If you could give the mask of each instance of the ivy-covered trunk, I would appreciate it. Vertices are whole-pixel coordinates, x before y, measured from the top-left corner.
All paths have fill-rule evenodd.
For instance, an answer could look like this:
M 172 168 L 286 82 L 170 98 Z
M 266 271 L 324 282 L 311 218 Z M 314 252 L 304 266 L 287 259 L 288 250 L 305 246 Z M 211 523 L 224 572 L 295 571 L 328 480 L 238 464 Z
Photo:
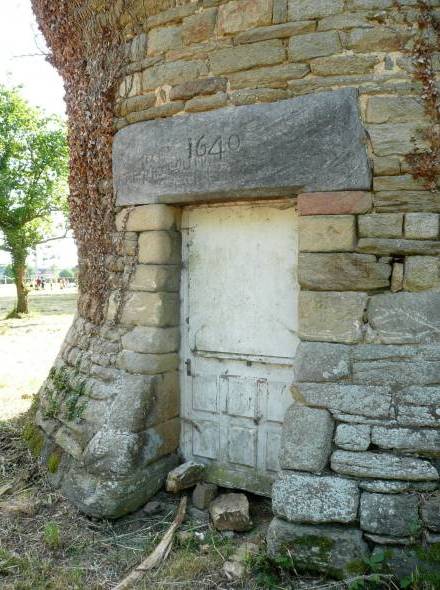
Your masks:
M 25 259 L 20 255 L 13 255 L 13 267 L 17 296 L 17 303 L 15 311 L 18 314 L 28 314 L 28 291 L 25 280 L 26 274 L 26 266 Z

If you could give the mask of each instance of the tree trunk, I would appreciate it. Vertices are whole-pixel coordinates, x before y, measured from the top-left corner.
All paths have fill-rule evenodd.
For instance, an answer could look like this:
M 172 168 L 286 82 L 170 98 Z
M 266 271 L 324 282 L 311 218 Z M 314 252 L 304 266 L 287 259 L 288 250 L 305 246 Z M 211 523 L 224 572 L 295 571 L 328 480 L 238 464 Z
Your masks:
M 25 261 L 21 257 L 13 258 L 13 264 L 14 274 L 17 296 L 17 302 L 15 310 L 16 314 L 28 314 L 28 290 L 26 286 L 25 280 L 26 272 L 26 265 Z

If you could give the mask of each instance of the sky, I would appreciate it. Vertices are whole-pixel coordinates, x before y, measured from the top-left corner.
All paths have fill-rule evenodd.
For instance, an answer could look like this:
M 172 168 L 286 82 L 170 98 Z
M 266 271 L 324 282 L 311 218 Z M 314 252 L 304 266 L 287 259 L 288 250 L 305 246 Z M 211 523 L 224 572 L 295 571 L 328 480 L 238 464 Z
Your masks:
M 32 105 L 40 107 L 50 114 L 54 113 L 65 117 L 64 91 L 62 81 L 55 69 L 46 61 L 45 55 L 48 51 L 43 38 L 39 30 L 31 8 L 30 0 L 0 0 L 0 83 L 10 86 L 22 86 L 21 93 Z M 69 267 L 76 265 L 76 250 L 72 238 L 53 242 L 51 248 L 60 265 Z M 9 263 L 7 255 L 0 251 L 0 264 Z

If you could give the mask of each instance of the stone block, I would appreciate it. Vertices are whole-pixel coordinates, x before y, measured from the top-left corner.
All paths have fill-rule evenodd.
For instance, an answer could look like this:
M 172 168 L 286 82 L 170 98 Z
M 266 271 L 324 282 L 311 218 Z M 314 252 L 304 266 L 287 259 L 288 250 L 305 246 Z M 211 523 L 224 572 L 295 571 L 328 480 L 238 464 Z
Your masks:
M 283 23 L 287 21 L 288 13 L 288 0 L 273 0 L 273 15 L 272 22 L 275 24 Z
M 327 410 L 311 408 L 294 403 L 287 411 L 284 418 L 280 454 L 280 464 L 282 469 L 290 469 L 302 471 L 319 472 L 323 470 L 326 465 L 331 452 L 334 427 L 334 421 L 331 415 Z
M 440 258 L 428 256 L 410 256 L 405 259 L 404 288 L 409 291 L 421 291 L 434 288 L 440 286 Z
M 291 37 L 289 44 L 289 54 L 290 60 L 295 62 L 306 61 L 313 58 L 331 55 L 343 51 L 338 34 L 335 30 L 327 32 L 313 33 Z
M 218 93 L 213 95 L 205 96 L 197 96 L 186 102 L 185 107 L 185 112 L 202 112 L 214 109 L 220 108 L 226 105 L 227 101 L 227 94 L 223 92 Z
M 128 326 L 158 326 L 162 327 L 173 326 L 177 326 L 179 322 L 179 298 L 178 294 L 172 293 L 159 293 L 139 292 L 129 292 L 123 305 L 120 320 L 120 324 Z
M 144 110 L 150 108 L 156 104 L 156 95 L 154 92 L 150 92 L 145 94 L 145 95 L 132 97 L 121 102 L 119 108 L 119 115 L 123 117 L 127 116 L 130 113 Z
M 301 382 L 318 382 L 339 381 L 351 376 L 351 370 L 350 347 L 345 345 L 313 342 L 304 342 L 299 343 L 296 353 L 294 362 L 295 372 L 295 380 Z
M 197 5 L 193 3 L 189 4 L 183 5 L 168 9 L 169 10 L 163 10 L 157 14 L 148 17 L 146 24 L 148 29 L 166 24 L 173 22 L 179 22 L 186 17 L 194 13 L 197 9 Z M 143 4 L 143 9 L 145 12 L 145 7 Z
M 197 80 L 192 80 L 173 87 L 170 91 L 170 100 L 187 100 L 192 98 L 197 95 L 207 95 L 214 94 L 218 92 L 225 91 L 227 86 L 227 82 L 226 78 L 210 77 Z
M 370 135 L 374 152 L 378 156 L 385 156 L 397 154 L 405 155 L 412 152 L 415 147 L 425 147 L 426 143 L 420 139 L 420 135 L 419 131 L 420 123 L 398 123 L 388 124 L 369 124 L 368 131 Z
M 213 7 L 204 10 L 188 17 L 183 20 L 182 35 L 183 43 L 186 45 L 202 42 L 210 38 L 214 31 L 217 17 L 217 8 Z
M 341 76 L 357 74 L 365 74 L 370 72 L 379 61 L 378 57 L 373 55 L 334 55 L 336 56 L 331 56 L 314 59 L 310 65 L 312 73 L 318 76 Z
M 140 440 L 137 434 L 112 430 L 100 430 L 92 439 L 87 446 L 84 452 L 83 461 L 89 472 L 98 475 L 103 475 L 108 477 L 112 474 L 118 476 L 122 476 L 129 475 L 136 467 L 140 452 Z
M 440 496 L 438 492 L 436 494 L 428 496 L 423 499 L 421 511 L 421 515 L 424 522 L 427 527 L 431 530 L 435 532 L 440 532 Z
M 147 55 L 151 56 L 163 53 L 181 46 L 182 44 L 182 31 L 181 27 L 169 26 L 170 27 L 156 28 L 150 30 L 148 34 L 148 46 Z
M 315 31 L 315 21 L 302 21 L 300 22 L 290 22 L 277 25 L 273 25 L 266 27 L 260 27 L 243 32 L 236 36 L 235 42 L 240 44 L 247 43 L 252 43 L 272 39 L 286 38 L 303 33 Z
M 181 491 L 195 486 L 203 477 L 206 465 L 192 461 L 187 461 L 174 469 L 168 473 L 166 484 L 166 489 L 168 492 L 177 493 Z
M 285 88 L 288 80 L 305 77 L 310 71 L 309 65 L 305 64 L 288 63 L 284 64 L 260 68 L 236 73 L 229 74 L 229 81 L 231 89 L 248 88 L 258 88 L 268 86 L 275 88 Z
M 368 320 L 374 332 L 375 341 L 387 344 L 401 344 L 438 342 L 440 338 L 440 293 L 436 292 L 408 293 L 402 292 L 401 293 L 376 295 L 371 298 L 368 307 Z
M 250 45 L 220 49 L 210 54 L 210 63 L 212 72 L 216 75 L 243 70 L 259 66 L 264 66 L 281 63 L 285 57 L 285 51 L 281 40 L 270 40 Z
M 155 462 L 164 456 L 168 455 L 177 451 L 179 445 L 180 431 L 180 418 L 175 418 L 163 423 L 156 424 L 142 433 L 143 439 L 143 443 L 141 460 L 143 465 L 148 465 Z
M 390 283 L 391 268 L 390 264 L 378 261 L 374 255 L 365 255 L 353 253 L 333 253 L 329 254 L 313 253 L 300 253 L 298 259 L 298 281 L 302 288 L 319 291 L 362 291 L 387 288 Z
M 423 190 L 417 191 L 382 191 L 376 192 L 374 198 L 376 210 L 383 212 L 399 210 L 409 212 L 427 212 L 440 213 L 440 199 L 438 194 L 431 191 Z
M 124 349 L 141 353 L 168 353 L 175 352 L 179 349 L 180 332 L 178 327 L 167 328 L 147 327 L 138 326 L 125 334 L 122 338 L 122 345 Z
M 192 502 L 194 506 L 200 510 L 204 510 L 208 508 L 211 502 L 214 500 L 218 493 L 218 486 L 214 484 L 203 482 L 197 484 L 192 495 Z
M 371 438 L 373 444 L 382 449 L 396 449 L 406 453 L 415 452 L 423 454 L 440 454 L 440 433 L 438 430 L 422 429 L 415 430 L 404 428 L 387 428 L 379 426 L 373 426 Z
M 373 28 L 360 28 L 351 30 L 347 39 L 347 48 L 359 52 L 384 51 L 398 51 L 402 49 L 402 44 L 409 36 L 408 32 L 394 28 L 387 28 L 383 26 L 377 26 Z
M 396 156 L 382 156 L 384 157 L 373 156 L 373 165 L 375 177 L 376 176 L 398 175 L 401 170 L 400 162 L 400 158 Z
M 237 90 L 230 93 L 229 96 L 231 103 L 237 106 L 253 104 L 257 102 L 271 102 L 287 98 L 287 91 L 282 89 L 261 88 L 263 89 L 249 89 Z
M 332 215 L 326 216 L 323 215 L 319 216 L 304 216 L 299 218 L 299 246 L 301 251 L 321 252 L 336 251 L 350 251 L 354 249 L 356 234 L 355 217 L 351 215 Z
M 273 558 L 283 555 L 286 550 L 295 557 L 295 565 L 302 571 L 311 571 L 314 575 L 317 571 L 326 574 L 330 572 L 338 578 L 344 578 L 351 574 L 350 564 L 361 562 L 368 557 L 368 548 L 362 537 L 362 532 L 356 529 L 334 527 L 323 525 L 306 525 L 287 522 L 275 517 L 270 524 L 267 534 L 267 548 L 269 556 Z
M 419 240 L 424 239 L 428 239 L 432 240 L 438 238 L 440 227 L 439 223 L 440 215 L 429 213 L 407 213 L 405 216 L 405 222 L 404 233 L 406 238 Z
M 364 311 L 367 304 L 367 295 L 363 293 L 318 292 L 302 291 L 299 296 L 299 336 L 305 340 L 344 343 L 348 344 L 360 342 L 363 336 L 362 328 Z
M 420 522 L 418 514 L 418 500 L 417 496 L 407 494 L 403 495 L 381 494 L 364 492 L 361 496 L 360 505 L 360 525 L 363 530 L 373 533 L 397 537 L 414 535 L 420 528 Z
M 184 83 L 184 82 L 195 79 L 202 75 L 207 73 L 206 65 L 200 61 L 188 61 L 180 60 L 180 61 L 158 64 L 145 70 L 142 75 L 142 87 L 143 91 L 153 90 L 167 83 L 172 86 Z
M 180 268 L 176 265 L 169 265 L 163 266 L 155 264 L 146 265 L 142 264 L 135 266 L 134 271 L 131 277 L 129 285 L 129 289 L 135 291 L 145 291 L 156 292 L 163 291 L 176 292 L 179 290 L 180 278 Z
M 83 512 L 89 515 L 100 518 L 117 518 L 134 511 L 140 507 L 162 487 L 167 473 L 176 463 L 177 459 L 175 454 L 162 459 L 147 467 L 143 465 L 134 469 L 126 476 L 110 479 L 108 475 L 103 477 L 93 474 L 84 466 L 73 466 L 66 474 L 62 481 L 62 493 Z
M 179 234 L 162 231 L 150 231 L 140 233 L 139 237 L 138 254 L 139 263 L 144 264 L 176 264 L 180 262 L 180 238 Z
M 272 24 L 272 0 L 234 0 L 220 6 L 218 16 L 218 30 L 219 34 L 231 34 L 246 30 L 253 27 Z
M 116 366 L 130 373 L 137 374 L 144 374 L 146 375 L 169 372 L 168 371 L 177 369 L 179 361 L 177 354 L 173 353 L 151 354 L 141 353 L 128 350 L 123 350 L 118 356 L 116 360 Z
M 357 477 L 390 479 L 395 480 L 426 481 L 435 481 L 439 479 L 438 473 L 435 467 L 427 461 L 415 458 L 407 457 L 401 457 L 389 454 L 368 452 L 356 452 L 337 450 L 332 454 L 331 461 L 331 467 L 333 471 L 346 475 Z
M 151 378 L 151 402 L 149 405 L 148 411 L 145 417 L 144 428 L 149 428 L 161 424 L 167 423 L 174 418 L 178 417 L 180 406 L 180 395 L 178 374 L 177 371 L 156 375 Z
M 358 191 L 347 191 L 345 192 L 329 192 L 305 193 L 298 195 L 297 208 L 298 206 L 298 214 L 302 216 L 327 215 L 345 215 L 366 213 L 372 209 L 372 197 L 371 193 Z
M 236 199 L 240 196 L 278 196 L 292 193 L 292 187 L 301 186 L 304 192 L 328 190 L 364 190 L 370 186 L 371 173 L 365 148 L 364 134 L 359 117 L 356 90 L 342 89 L 266 104 L 251 105 L 238 109 L 225 108 L 184 117 L 172 117 L 162 121 L 145 122 L 141 125 L 131 125 L 119 131 L 113 141 L 113 179 L 119 205 L 159 202 L 178 203 L 199 199 L 203 193 L 203 200 Z M 223 154 L 221 161 L 214 153 L 208 154 L 215 142 L 218 135 L 222 138 Z M 232 49 L 247 51 L 247 59 L 256 48 L 274 42 L 266 41 L 249 47 L 243 45 Z M 191 165 L 180 166 L 182 154 L 188 155 L 191 147 Z M 265 149 L 261 151 L 261 128 L 266 129 Z M 241 129 L 246 129 L 245 136 L 236 133 Z M 137 156 L 140 152 L 144 155 L 140 160 Z M 188 138 L 194 138 L 190 146 Z
M 345 450 L 358 451 L 363 451 L 367 450 L 370 444 L 370 434 L 371 428 L 369 425 L 359 424 L 338 424 L 336 431 L 335 442 L 337 446 Z
M 383 213 L 379 214 L 363 215 L 358 218 L 359 236 L 361 237 L 398 238 L 402 236 L 403 230 L 403 214 L 397 213 Z
M 423 102 L 420 98 L 405 96 L 369 96 L 366 111 L 366 121 L 370 123 L 411 122 L 418 119 L 425 119 L 425 115 Z
M 335 15 L 331 15 L 323 18 L 318 21 L 318 31 L 323 31 L 332 30 L 343 31 L 347 29 L 360 28 L 371 28 L 371 21 L 368 17 L 368 13 L 362 12 L 349 12 L 345 11 Z
M 378 238 L 361 238 L 358 242 L 357 250 L 361 252 L 372 253 L 381 256 L 387 256 L 394 255 L 398 256 L 421 255 L 431 255 L 436 256 L 440 255 L 440 241 L 396 239 Z
M 391 286 L 390 288 L 393 293 L 401 291 L 403 289 L 404 273 L 404 265 L 401 263 L 394 263 L 392 267 Z
M 433 345 L 424 346 L 386 345 L 369 344 L 371 345 L 360 345 L 353 349 L 353 383 L 393 385 L 407 386 L 416 384 L 421 385 L 427 385 L 440 382 L 440 347 Z M 401 420 L 400 414 L 397 419 Z
M 118 231 L 133 232 L 138 232 L 156 230 L 169 230 L 174 228 L 179 215 L 178 209 L 166 205 L 156 204 L 144 205 L 124 209 L 117 214 L 116 219 L 116 226 Z
M 343 523 L 352 522 L 356 519 L 359 501 L 359 492 L 357 482 L 336 477 L 320 476 L 291 472 L 293 473 L 281 473 L 273 487 L 272 498 L 272 503 L 274 514 L 291 522 L 318 523 L 336 522 Z
M 412 483 L 408 482 L 393 481 L 381 480 L 365 480 L 360 482 L 360 488 L 366 491 L 376 493 L 383 493 L 396 494 L 405 492 L 411 490 Z
M 343 0 L 324 0 L 317 2 L 314 0 L 289 0 L 288 13 L 288 18 L 293 21 L 298 20 L 322 18 L 331 15 L 342 12 L 344 7 L 344 4 Z
M 293 396 L 299 403 L 303 403 L 313 407 L 325 408 L 334 413 L 343 413 L 374 418 L 386 419 L 390 417 L 392 397 L 391 396 L 391 389 L 387 387 L 364 385 L 341 384 L 325 383 L 301 383 L 296 385 L 293 391 Z
M 210 513 L 214 528 L 221 531 L 235 531 L 242 532 L 248 530 L 253 526 L 249 516 L 249 503 L 245 494 L 239 493 L 229 493 L 220 496 L 213 501 L 210 506 Z
M 387 176 L 385 175 L 374 179 L 373 184 L 374 191 L 409 191 L 422 189 L 424 187 L 424 183 L 422 179 L 416 179 L 410 174 L 403 174 L 401 175 L 395 175 Z

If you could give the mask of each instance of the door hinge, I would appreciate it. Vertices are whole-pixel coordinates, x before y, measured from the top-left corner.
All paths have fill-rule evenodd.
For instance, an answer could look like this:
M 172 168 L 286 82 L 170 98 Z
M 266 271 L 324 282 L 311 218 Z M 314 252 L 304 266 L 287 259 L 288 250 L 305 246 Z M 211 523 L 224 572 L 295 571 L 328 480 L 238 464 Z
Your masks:
M 185 362 L 186 368 L 186 375 L 188 376 L 192 376 L 192 370 L 191 363 L 191 359 L 187 359 Z

